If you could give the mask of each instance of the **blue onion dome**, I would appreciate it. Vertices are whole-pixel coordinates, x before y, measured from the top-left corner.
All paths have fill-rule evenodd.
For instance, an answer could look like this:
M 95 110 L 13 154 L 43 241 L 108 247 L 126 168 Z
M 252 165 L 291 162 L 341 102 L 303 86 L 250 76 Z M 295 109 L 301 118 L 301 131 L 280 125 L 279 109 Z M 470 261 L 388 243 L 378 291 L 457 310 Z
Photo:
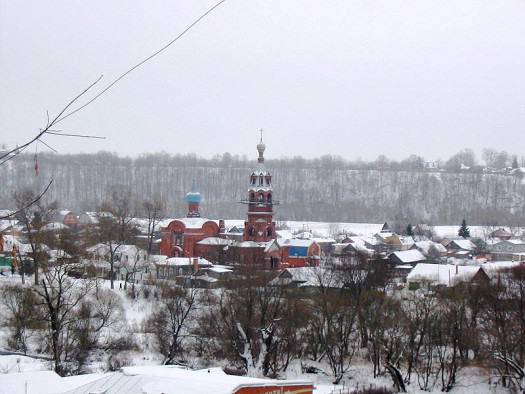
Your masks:
M 188 192 L 186 196 L 187 202 L 199 203 L 201 201 L 202 197 L 198 190 L 197 189 L 195 181 L 193 181 L 192 186 L 190 192 Z

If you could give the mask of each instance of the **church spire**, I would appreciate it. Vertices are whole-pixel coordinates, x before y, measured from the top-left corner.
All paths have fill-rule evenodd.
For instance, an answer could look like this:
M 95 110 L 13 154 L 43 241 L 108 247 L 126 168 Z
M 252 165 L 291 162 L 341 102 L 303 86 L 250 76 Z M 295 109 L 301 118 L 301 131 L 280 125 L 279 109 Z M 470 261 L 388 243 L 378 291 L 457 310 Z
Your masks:
M 264 152 L 266 148 L 266 146 L 263 141 L 263 129 L 261 128 L 260 130 L 261 134 L 261 138 L 259 143 L 257 145 L 257 149 L 259 153 L 258 162 L 259 163 L 264 163 Z

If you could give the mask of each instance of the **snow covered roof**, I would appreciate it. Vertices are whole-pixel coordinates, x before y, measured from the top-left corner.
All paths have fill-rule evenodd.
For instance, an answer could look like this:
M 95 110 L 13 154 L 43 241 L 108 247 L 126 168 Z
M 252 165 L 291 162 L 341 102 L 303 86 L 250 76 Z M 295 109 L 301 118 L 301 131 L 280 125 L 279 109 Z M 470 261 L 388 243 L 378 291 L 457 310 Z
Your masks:
M 520 239 L 510 239 L 502 242 L 505 242 L 510 243 L 514 245 L 525 245 L 525 241 L 524 241 Z
M 267 246 L 267 242 L 263 242 L 247 241 L 243 241 L 236 244 L 237 247 L 246 248 L 253 248 L 255 247 L 264 248 Z
M 154 263 L 159 265 L 180 266 L 186 266 L 193 265 L 194 260 L 197 259 L 199 266 L 211 266 L 212 263 L 205 259 L 201 257 L 171 257 L 164 260 L 159 260 Z
M 373 251 L 372 250 L 367 248 L 364 243 L 365 242 L 357 242 L 355 243 L 345 244 L 347 250 L 350 246 L 351 247 L 355 250 L 361 252 L 369 253 Z
M 9 220 L 3 219 L 5 220 L 0 220 L 0 233 L 9 229 L 17 223 L 18 223 L 18 220 Z
M 335 288 L 339 288 L 343 286 L 343 282 L 337 278 L 333 271 L 318 267 L 297 267 L 295 268 L 288 268 L 284 270 L 275 278 L 268 283 L 271 285 L 287 285 L 293 282 L 298 283 L 300 287 L 309 286 L 323 286 Z
M 498 228 L 498 229 L 492 232 L 489 236 L 492 237 L 505 237 L 509 236 L 509 238 L 512 234 L 505 229 L 503 228 Z
M 518 261 L 497 261 L 495 262 L 488 262 L 484 263 L 482 267 L 489 276 L 493 277 L 497 275 L 500 271 L 512 269 L 513 268 L 521 265 L 524 264 Z
M 229 239 L 222 238 L 216 237 L 207 237 L 202 240 L 197 242 L 197 244 L 202 245 L 225 245 L 223 246 L 231 245 L 233 241 Z
M 223 266 L 211 266 L 208 270 L 213 272 L 220 273 L 224 273 L 233 272 L 233 269 L 229 267 Z
M 70 228 L 66 225 L 60 222 L 50 222 L 52 223 L 47 223 L 46 225 L 42 227 L 42 230 L 59 230 L 68 229 Z
M 186 227 L 187 228 L 202 228 L 203 225 L 210 220 L 205 218 L 178 218 L 180 219 L 175 219 L 182 222 Z
M 108 375 L 72 390 L 61 392 L 65 394 L 86 394 L 97 393 L 114 394 L 118 393 L 137 394 L 147 394 L 160 393 L 169 394 L 182 393 L 207 394 L 211 393 L 220 394 L 231 394 L 244 387 L 261 387 L 276 388 L 281 392 L 280 388 L 274 386 L 300 386 L 309 385 L 313 388 L 312 382 L 262 379 L 227 375 L 219 368 L 212 368 L 194 371 L 179 366 L 145 366 L 143 367 L 126 367 L 117 372 Z
M 452 240 L 451 243 L 455 243 L 458 247 L 462 249 L 471 251 L 475 249 L 476 247 L 476 245 L 469 240 L 467 239 L 455 239 L 457 240 Z
M 12 210 L 0 209 L 0 217 L 5 217 L 13 215 L 16 212 Z
M 278 240 L 278 243 L 282 245 L 282 246 L 301 247 L 308 247 L 315 243 L 315 241 L 310 239 L 303 239 L 291 238 L 293 239 Z
M 49 394 L 62 392 L 65 390 L 71 390 L 81 385 L 94 380 L 99 379 L 105 375 L 100 374 L 82 375 L 64 378 L 60 376 L 53 371 L 33 371 L 29 372 L 0 374 L 0 391 L 4 394 L 18 394 L 22 393 L 33 394 Z
M 279 238 L 288 239 L 293 238 L 294 236 L 291 230 L 286 229 L 284 230 L 276 230 L 276 234 L 277 234 Z
M 430 241 L 419 241 L 415 243 L 417 248 L 423 252 L 424 254 L 428 254 L 431 247 L 434 247 L 437 251 L 441 253 L 445 253 L 446 249 L 442 244 Z
M 462 282 L 470 282 L 472 279 L 482 268 L 478 266 L 470 266 L 448 265 L 440 264 L 418 263 L 407 276 L 407 282 L 412 281 L 420 281 L 422 280 L 448 286 L 454 286 Z
M 403 263 L 403 264 L 416 262 L 421 261 L 425 261 L 426 259 L 424 255 L 418 250 L 408 250 L 406 251 L 400 251 L 394 252 L 390 255 L 392 256 L 393 255 Z

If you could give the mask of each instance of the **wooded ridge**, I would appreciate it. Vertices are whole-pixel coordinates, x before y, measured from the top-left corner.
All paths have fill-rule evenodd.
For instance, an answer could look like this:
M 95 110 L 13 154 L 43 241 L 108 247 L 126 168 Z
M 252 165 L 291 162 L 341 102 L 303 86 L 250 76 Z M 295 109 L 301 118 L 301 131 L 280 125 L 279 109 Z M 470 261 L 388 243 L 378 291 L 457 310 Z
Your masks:
M 522 172 L 490 173 L 471 170 L 457 171 L 443 170 L 375 168 L 371 165 L 353 166 L 333 160 L 305 160 L 297 157 L 289 160 L 267 160 L 266 166 L 273 176 L 274 195 L 283 202 L 275 211 L 275 220 L 294 220 L 352 222 L 380 222 L 393 219 L 412 223 L 425 222 L 433 224 L 455 223 L 466 217 L 470 224 L 513 225 L 523 224 L 525 217 L 525 183 Z M 79 213 L 95 209 L 105 198 L 108 187 L 129 186 L 138 202 L 157 194 L 166 202 L 167 217 L 181 217 L 187 214 L 186 195 L 194 179 L 203 197 L 200 210 L 203 216 L 214 219 L 243 219 L 246 208 L 237 202 L 246 197 L 249 175 L 255 164 L 254 160 L 226 157 L 202 160 L 194 155 L 175 156 L 164 153 L 131 158 L 122 158 L 107 152 L 94 154 L 38 154 L 38 175 L 36 175 L 34 155 L 22 155 L 0 167 L 0 179 L 4 190 L 0 198 L 1 208 L 12 208 L 11 192 L 24 187 L 44 188 L 52 178 L 53 184 L 46 197 L 58 201 L 61 208 Z

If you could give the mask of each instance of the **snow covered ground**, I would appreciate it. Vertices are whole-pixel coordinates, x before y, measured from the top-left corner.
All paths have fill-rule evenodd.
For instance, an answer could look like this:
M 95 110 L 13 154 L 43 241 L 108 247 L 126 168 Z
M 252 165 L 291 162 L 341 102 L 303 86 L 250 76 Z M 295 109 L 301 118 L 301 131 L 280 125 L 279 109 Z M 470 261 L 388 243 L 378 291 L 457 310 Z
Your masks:
M 62 393 L 75 388 L 108 376 L 108 374 L 102 373 L 82 375 L 71 377 L 61 378 L 49 369 L 49 363 L 25 356 L 5 356 L 0 356 L 0 364 L 5 372 L 6 367 L 10 369 L 9 373 L 0 374 L 0 393 L 5 394 L 41 394 Z M 348 374 L 351 378 L 344 379 L 337 385 L 331 384 L 331 377 L 321 374 L 301 374 L 292 366 L 286 377 L 290 380 L 310 381 L 314 383 L 315 389 L 314 394 L 343 394 L 350 393 L 354 390 L 360 390 L 385 387 L 390 389 L 392 385 L 389 376 L 383 376 L 373 379 L 369 366 L 354 364 Z M 469 371 L 463 371 L 462 377 L 451 393 L 461 394 L 508 393 L 508 391 L 500 387 L 494 387 L 489 384 L 489 378 L 476 368 L 473 368 Z M 179 386 L 177 390 L 167 392 L 182 393 L 209 394 L 209 387 L 205 390 L 194 389 L 190 391 Z M 407 393 L 429 393 L 419 389 L 415 383 L 407 387 Z M 162 370 L 158 370 L 152 366 L 149 370 L 152 375 L 163 375 Z M 220 376 L 223 384 L 228 381 L 228 376 Z M 437 387 L 430 392 L 436 393 L 441 392 Z M 135 357 L 140 360 L 140 353 Z M 234 382 L 237 377 L 231 377 Z M 16 373 L 11 367 L 16 368 Z
M 0 346 L 0 393 L 7 394 L 24 393 L 33 394 L 40 393 L 44 394 L 64 392 L 96 379 L 103 377 L 105 372 L 105 363 L 102 359 L 99 364 L 94 363 L 91 369 L 95 374 L 84 375 L 74 378 L 62 379 L 52 372 L 51 362 L 39 356 L 25 356 L 17 354 L 1 354 L 2 350 L 7 351 Z M 338 385 L 332 384 L 333 377 L 325 373 L 311 374 L 303 374 L 300 361 L 293 363 L 286 372 L 286 379 L 314 381 L 316 394 L 346 393 L 350 389 L 367 389 L 371 387 L 385 387 L 390 389 L 393 383 L 387 374 L 373 379 L 371 365 L 357 359 L 343 379 Z M 477 393 L 503 393 L 508 392 L 500 387 L 496 388 L 490 386 L 488 377 L 482 375 L 482 370 L 474 369 L 464 369 L 461 373 L 460 383 L 452 392 L 464 394 Z M 125 291 L 120 289 L 120 282 L 116 282 L 114 294 L 121 299 L 124 304 L 127 319 L 132 330 L 139 330 L 141 322 L 151 309 L 150 301 L 143 299 L 133 300 L 125 295 Z M 126 355 L 127 365 L 138 366 L 149 366 L 160 365 L 162 360 L 144 340 L 139 351 L 130 352 Z M 0 286 L 8 282 L 19 281 L 19 277 L 0 277 Z M 409 393 L 423 393 L 415 382 L 407 388 Z M 304 362 L 328 372 L 330 368 L 326 365 Z M 4 345 L 5 333 L 3 330 L 0 334 L 0 343 Z M 102 286 L 109 288 L 109 282 L 103 281 Z M 434 391 L 439 392 L 437 386 Z
M 105 360 L 92 364 L 90 369 L 96 373 L 74 379 L 64 380 L 51 373 L 52 365 L 50 361 L 38 355 L 28 356 L 17 354 L 10 354 L 4 347 L 6 336 L 5 330 L 0 330 L 0 393 L 59 393 L 94 379 L 101 377 L 106 370 Z M 392 381 L 388 375 L 373 379 L 370 365 L 364 362 L 356 361 L 345 378 L 337 386 L 331 383 L 332 377 L 323 373 L 315 374 L 302 374 L 300 362 L 291 365 L 286 374 L 286 379 L 312 380 L 316 387 L 315 394 L 323 394 L 336 393 L 340 390 L 355 389 L 365 389 L 372 386 L 392 388 Z M 380 231 L 384 223 L 332 223 L 288 221 L 279 223 L 291 233 L 309 232 L 315 237 L 328 237 L 343 233 L 361 236 L 370 236 Z M 120 287 L 121 282 L 116 281 L 114 294 L 121 299 L 125 309 L 127 322 L 131 332 L 140 332 L 140 327 L 146 315 L 151 312 L 151 302 L 142 298 L 136 300 L 130 299 Z M 481 370 L 473 368 L 462 370 L 460 383 L 452 392 L 465 394 L 470 393 L 481 393 L 508 392 L 504 389 L 491 387 L 489 378 L 483 375 Z M 162 359 L 143 338 L 139 343 L 141 350 L 127 353 L 124 357 L 130 366 L 160 365 Z M 434 233 L 439 237 L 457 237 L 459 225 L 454 226 L 433 226 Z M 486 238 L 488 228 L 481 226 L 469 226 L 472 237 Z M 0 277 L 0 286 L 10 282 L 20 281 L 20 277 Z M 226 220 L 226 226 L 244 226 L 244 221 Z M 415 382 L 407 388 L 410 393 L 421 393 Z M 329 371 L 328 365 L 314 365 L 325 371 Z M 109 289 L 109 282 L 103 280 L 102 286 Z M 44 373 L 34 374 L 38 371 L 49 371 Z

